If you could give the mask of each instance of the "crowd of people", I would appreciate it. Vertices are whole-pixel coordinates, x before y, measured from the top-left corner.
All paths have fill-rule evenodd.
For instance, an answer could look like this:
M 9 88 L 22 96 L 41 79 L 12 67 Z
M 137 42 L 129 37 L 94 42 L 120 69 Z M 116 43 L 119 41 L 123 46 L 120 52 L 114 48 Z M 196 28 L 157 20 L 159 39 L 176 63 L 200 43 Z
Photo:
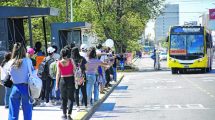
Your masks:
M 58 48 L 54 45 L 47 48 L 47 57 L 42 50 L 42 46 L 41 42 L 36 42 L 34 48 L 26 47 L 19 43 L 14 44 L 14 47 L 12 51 L 5 54 L 4 59 L 1 64 L 1 81 L 7 80 L 8 75 L 13 83 L 11 88 L 5 86 L 5 108 L 9 108 L 9 120 L 18 120 L 19 110 L 21 104 L 22 106 L 25 120 L 32 120 L 32 114 L 33 106 L 46 106 L 61 105 L 63 113 L 62 118 L 65 119 L 72 119 L 71 116 L 73 108 L 73 104 L 75 103 L 77 107 L 77 111 L 80 111 L 80 105 L 85 106 L 85 110 L 88 110 L 89 107 L 99 100 L 99 94 L 104 94 L 112 85 L 109 83 L 112 81 L 117 81 L 117 63 L 121 64 L 119 69 L 124 70 L 125 57 L 121 54 L 122 55 L 116 55 L 112 49 L 108 47 L 104 47 L 100 44 L 95 47 L 89 47 L 85 44 L 82 44 L 79 49 L 75 44 L 66 45 L 65 47 L 60 50 L 60 54 L 58 54 Z M 40 97 L 37 100 L 34 104 L 30 104 L 29 100 L 28 79 L 29 72 L 28 67 L 28 60 L 31 60 L 32 64 L 31 66 L 32 70 L 35 69 L 38 71 L 38 76 L 41 78 L 43 85 Z

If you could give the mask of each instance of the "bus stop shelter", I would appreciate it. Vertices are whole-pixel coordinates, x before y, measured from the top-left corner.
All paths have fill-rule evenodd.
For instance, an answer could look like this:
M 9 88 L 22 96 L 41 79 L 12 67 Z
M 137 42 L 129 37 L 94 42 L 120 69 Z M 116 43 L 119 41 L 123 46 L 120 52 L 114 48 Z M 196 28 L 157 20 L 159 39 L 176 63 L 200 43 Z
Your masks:
M 30 46 L 33 47 L 32 32 L 31 18 L 42 17 L 43 23 L 43 30 L 45 43 L 46 49 L 47 47 L 46 31 L 45 22 L 45 17 L 48 16 L 57 16 L 58 14 L 58 9 L 54 8 L 45 8 L 27 7 L 16 7 L 0 6 L 0 60 L 1 62 L 4 55 L 4 53 L 11 50 L 14 42 L 20 42 L 24 44 L 26 43 L 25 36 L 24 25 L 23 21 L 27 19 L 28 21 L 28 25 L 30 40 Z M 5 104 L 3 103 L 4 97 L 4 89 L 1 85 L 0 88 L 0 105 Z
M 84 38 L 83 31 L 87 29 L 90 29 L 91 26 L 92 25 L 86 22 L 67 22 L 65 23 L 52 23 L 51 26 L 51 40 L 52 44 L 56 45 L 59 49 L 59 50 L 65 46 L 69 44 L 73 43 L 77 46 L 80 46 L 82 43 Z

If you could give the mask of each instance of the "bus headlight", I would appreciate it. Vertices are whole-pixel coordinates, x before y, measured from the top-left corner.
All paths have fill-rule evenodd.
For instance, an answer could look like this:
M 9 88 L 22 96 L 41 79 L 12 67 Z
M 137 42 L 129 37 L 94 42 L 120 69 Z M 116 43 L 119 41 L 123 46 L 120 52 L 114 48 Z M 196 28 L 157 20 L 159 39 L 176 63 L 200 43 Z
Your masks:
M 204 59 L 199 59 L 198 62 L 202 62 L 203 60 Z

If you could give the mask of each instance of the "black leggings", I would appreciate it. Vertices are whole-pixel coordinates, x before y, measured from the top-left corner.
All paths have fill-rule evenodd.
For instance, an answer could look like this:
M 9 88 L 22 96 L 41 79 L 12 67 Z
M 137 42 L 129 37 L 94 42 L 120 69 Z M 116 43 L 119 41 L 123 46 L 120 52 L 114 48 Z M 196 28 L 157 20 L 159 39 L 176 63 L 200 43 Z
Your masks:
M 78 86 L 78 89 L 76 89 L 76 103 L 78 107 L 79 105 L 79 90 L 81 87 L 81 91 L 82 93 L 85 106 L 87 106 L 87 100 L 86 87 L 86 82 L 82 83 L 84 84 Z
M 74 76 L 70 76 L 72 77 L 61 77 L 60 84 L 60 89 L 62 100 L 63 114 L 65 114 L 66 116 L 67 110 L 67 104 L 69 103 L 68 114 L 71 114 L 72 113 L 74 98 L 75 84 L 74 80 Z M 69 99 L 69 102 L 68 101 Z
M 42 81 L 43 85 L 42 91 L 41 94 L 41 98 L 42 100 L 46 99 L 46 103 L 50 102 L 49 101 L 50 95 L 50 93 L 52 89 L 53 80 L 51 78 L 47 78 L 47 79 Z
M 111 80 L 110 75 L 110 70 L 108 68 L 105 72 L 106 82 L 107 80 L 106 87 L 108 87 L 108 85 L 109 85 Z

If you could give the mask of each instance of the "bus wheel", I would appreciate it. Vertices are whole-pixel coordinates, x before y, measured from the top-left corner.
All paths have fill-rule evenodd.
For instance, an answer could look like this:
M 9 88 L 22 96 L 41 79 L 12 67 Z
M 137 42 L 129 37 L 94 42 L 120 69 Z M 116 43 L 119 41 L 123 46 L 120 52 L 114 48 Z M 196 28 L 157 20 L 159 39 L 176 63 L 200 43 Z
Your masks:
M 209 72 L 210 70 L 210 68 L 206 68 L 206 72 Z
M 171 69 L 172 74 L 177 74 L 178 70 L 174 68 Z
M 203 68 L 201 69 L 202 73 L 206 73 L 208 71 L 206 69 L 208 68 Z

